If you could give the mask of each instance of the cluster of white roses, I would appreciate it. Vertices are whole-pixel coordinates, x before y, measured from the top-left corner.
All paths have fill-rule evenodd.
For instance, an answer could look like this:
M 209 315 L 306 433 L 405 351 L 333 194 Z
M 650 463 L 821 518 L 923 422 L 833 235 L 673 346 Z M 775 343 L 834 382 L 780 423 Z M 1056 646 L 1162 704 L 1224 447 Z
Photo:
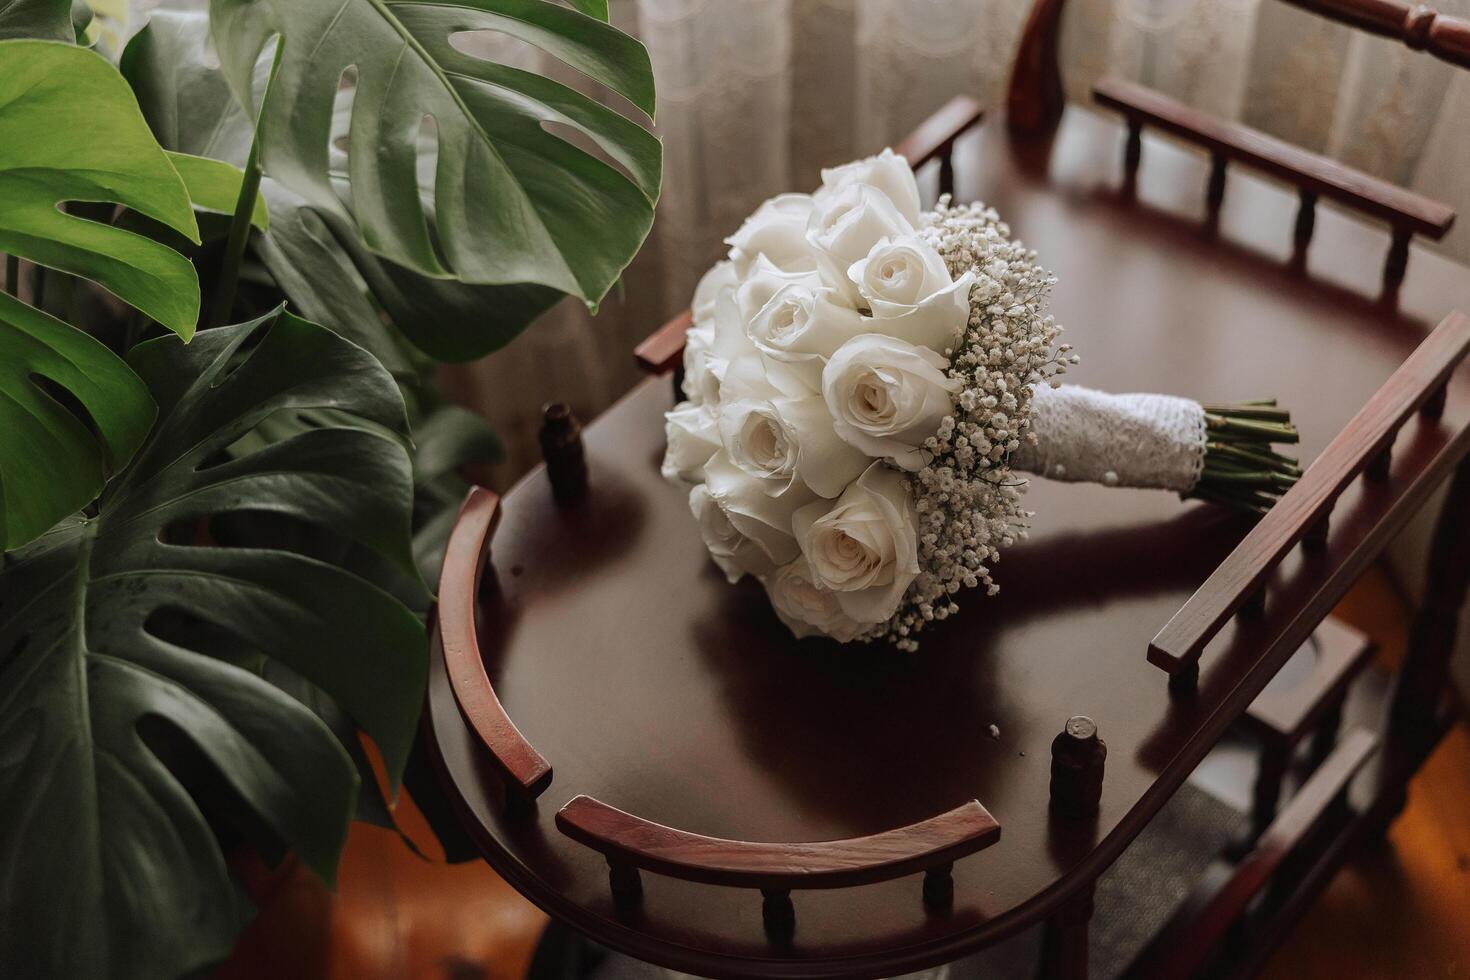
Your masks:
M 762 581 L 779 616 L 797 636 L 821 634 L 843 641 L 887 637 L 907 649 L 922 623 L 954 611 L 949 597 L 962 586 L 991 585 L 986 565 L 1026 516 L 1006 463 L 1028 431 L 1030 387 L 1061 370 L 1067 349 L 1053 346 L 1058 327 L 1040 309 L 1049 280 L 988 210 L 977 206 L 922 212 L 914 175 L 903 157 L 885 153 L 828 171 L 815 194 L 784 194 L 764 203 L 728 241 L 730 253 L 699 282 L 685 352 L 684 400 L 666 415 L 665 478 L 690 488 L 689 502 L 709 551 L 732 583 L 747 573 Z

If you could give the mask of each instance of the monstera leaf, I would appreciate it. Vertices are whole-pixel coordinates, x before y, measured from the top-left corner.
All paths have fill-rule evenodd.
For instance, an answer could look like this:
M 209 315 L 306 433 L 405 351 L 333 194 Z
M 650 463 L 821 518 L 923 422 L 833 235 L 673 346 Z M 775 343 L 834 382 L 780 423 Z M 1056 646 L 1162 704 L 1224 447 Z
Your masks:
M 141 344 L 129 359 L 161 408 L 159 422 L 131 465 L 111 482 L 95 506 L 7 558 L 0 584 L 0 794 L 8 810 L 0 834 L 0 976 L 172 978 L 225 955 L 249 912 L 226 868 L 216 837 L 243 835 L 267 855 L 287 846 L 330 882 L 351 814 L 358 781 L 352 761 L 319 714 L 263 677 L 262 663 L 277 664 L 328 696 L 377 742 L 395 781 L 409 751 L 426 679 L 425 637 L 417 617 L 380 588 L 328 562 L 254 540 L 231 547 L 223 530 L 233 520 L 257 516 L 327 531 L 411 570 L 408 528 L 412 476 L 406 452 L 392 433 L 404 430 L 404 407 L 391 378 L 366 351 L 312 323 L 280 312 L 250 323 L 204 331 L 187 347 L 171 336 Z M 236 450 L 243 437 L 275 414 L 329 411 L 354 423 L 313 429 L 245 455 Z
M 58 206 L 68 201 L 120 203 L 198 242 L 198 232 L 184 183 L 152 135 L 125 81 L 104 58 L 86 49 L 50 41 L 0 41 L 0 251 L 97 282 L 119 298 L 188 340 L 194 331 L 199 309 L 198 279 L 191 263 L 178 253 L 143 236 L 119 228 L 64 213 Z
M 460 32 L 494 31 L 536 46 L 653 115 L 653 83 L 647 54 L 640 44 L 603 22 L 606 3 L 582 2 L 580 11 L 545 0 L 467 0 L 427 3 L 416 0 L 211 0 L 212 29 L 221 63 L 238 97 L 248 101 L 258 59 L 271 36 L 279 35 L 283 49 L 277 74 L 264 101 L 261 131 L 265 172 L 320 210 L 353 222 L 367 249 L 417 273 L 481 284 L 538 284 L 594 303 L 606 293 L 647 236 L 659 190 L 661 155 L 659 142 L 642 127 L 575 90 L 543 77 L 465 54 L 450 42 Z M 350 129 L 346 137 L 348 196 L 335 187 L 329 162 L 334 110 L 344 76 L 355 79 Z M 418 167 L 424 136 L 432 137 L 436 161 L 430 207 L 420 199 Z M 549 127 L 569 129 L 614 161 L 605 162 L 558 136 Z
M 141 235 L 63 212 L 63 202 L 120 203 L 197 241 L 197 231 L 184 184 L 150 132 L 123 78 L 103 59 L 91 51 L 48 41 L 0 40 L 0 251 L 94 280 L 119 297 L 187 338 L 192 333 L 200 301 L 195 269 L 182 255 Z M 0 522 L 0 542 L 7 550 L 31 540 L 96 496 L 108 474 L 126 464 L 146 433 L 155 411 L 139 380 L 106 348 L 61 321 L 7 299 L 0 307 Z M 22 2 L 0 10 L 11 19 L 43 5 Z
M 61 41 L 71 41 L 74 37 L 71 0 L 0 0 L 0 39 L 31 38 Z
M 438 360 L 461 361 L 476 359 L 507 344 L 564 295 L 556 290 L 535 284 L 471 285 L 452 280 L 428 278 L 375 255 L 360 243 L 353 223 L 336 208 L 320 208 L 267 175 L 260 188 L 270 212 L 269 234 L 254 236 L 252 248 L 298 311 L 367 347 L 398 377 L 413 374 L 412 354 L 382 321 L 378 310 L 385 312 L 414 348 Z M 120 64 L 156 137 L 168 150 L 221 160 L 237 166 L 246 162 L 253 125 L 235 101 L 221 71 L 209 55 L 207 17 L 184 12 L 159 11 L 127 47 Z M 334 146 L 329 152 L 333 186 L 342 197 L 348 195 L 346 155 Z M 347 134 L 347 115 L 340 106 L 331 129 L 334 137 Z M 419 193 L 432 201 L 432 174 L 421 174 Z M 264 73 L 258 70 L 253 87 L 263 92 Z

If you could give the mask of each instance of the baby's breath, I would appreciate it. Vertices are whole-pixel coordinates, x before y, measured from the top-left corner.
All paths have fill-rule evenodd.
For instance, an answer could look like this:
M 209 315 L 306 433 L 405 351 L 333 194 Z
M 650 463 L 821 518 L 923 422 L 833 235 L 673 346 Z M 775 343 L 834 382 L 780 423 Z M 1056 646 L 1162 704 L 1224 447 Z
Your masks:
M 990 572 L 1005 547 L 1026 536 L 1032 514 L 1021 506 L 1025 482 L 1012 474 L 1010 458 L 1023 441 L 1031 441 L 1032 391 L 1077 361 L 1069 345 L 1056 343 L 1062 329 L 1044 309 L 1046 295 L 1056 280 L 1038 265 L 1036 253 L 1014 240 L 994 210 L 979 203 L 952 206 L 947 195 L 924 217 L 919 235 L 939 252 L 954 278 L 973 270 L 969 324 L 950 357 L 949 377 L 961 384 L 953 410 L 925 445 L 933 459 L 909 480 L 918 519 L 918 560 L 920 571 L 892 619 L 874 628 L 868 639 L 887 639 L 903 650 L 917 650 L 915 636 L 927 623 L 959 612 L 955 598 L 961 589 L 984 588 L 989 596 L 999 591 Z

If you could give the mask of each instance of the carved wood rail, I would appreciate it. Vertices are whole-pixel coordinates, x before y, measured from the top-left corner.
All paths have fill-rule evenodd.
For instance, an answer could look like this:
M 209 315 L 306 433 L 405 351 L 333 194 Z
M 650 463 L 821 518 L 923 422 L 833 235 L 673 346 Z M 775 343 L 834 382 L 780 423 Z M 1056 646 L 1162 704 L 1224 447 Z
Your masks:
M 556 814 L 556 824 L 564 834 L 603 854 L 609 863 L 612 895 L 624 907 L 641 896 L 640 870 L 699 883 L 762 890 L 763 914 L 768 930 L 779 935 L 795 926 L 790 891 L 852 887 L 924 872 L 923 899 L 932 908 L 944 909 L 952 900 L 952 863 L 998 841 L 1002 827 L 977 800 L 912 825 L 869 836 L 834 841 L 782 843 L 734 841 L 703 836 L 657 824 L 585 796 L 577 796 Z
M 475 621 L 478 587 L 488 555 L 489 542 L 500 519 L 499 496 L 489 490 L 474 486 L 467 495 L 447 545 L 441 573 L 431 655 L 443 657 L 453 693 L 462 717 L 507 779 L 510 792 L 533 800 L 551 783 L 551 765 L 529 743 L 505 711 L 492 686 L 481 659 Z
M 968 130 L 983 121 L 985 109 L 977 100 L 967 96 L 956 96 L 922 123 L 895 147 L 895 152 L 905 157 L 914 170 L 936 158 L 940 163 L 939 193 L 953 193 L 952 151 L 955 141 Z M 686 333 L 692 322 L 692 312 L 685 310 L 670 320 L 640 343 L 634 350 L 635 361 L 650 374 L 662 374 L 678 367 L 681 363 Z
M 1173 676 L 1170 684 L 1178 689 L 1192 688 L 1202 650 L 1234 614 L 1254 615 L 1264 608 L 1266 579 L 1290 550 L 1299 543 L 1310 550 L 1325 544 L 1329 518 L 1338 495 L 1358 476 L 1379 483 L 1388 480 L 1393 443 L 1399 431 L 1417 410 L 1427 420 L 1437 420 L 1443 412 L 1449 379 L 1470 348 L 1470 316 L 1457 311 L 1445 318 L 1379 389 L 1310 466 L 1302 477 L 1268 512 L 1151 641 L 1147 659 Z
M 1315 227 L 1315 208 L 1319 196 L 1328 198 L 1389 223 L 1393 236 L 1384 271 L 1384 290 L 1392 294 L 1399 287 L 1406 271 L 1410 239 L 1417 233 L 1436 240 L 1443 237 L 1455 220 L 1455 211 L 1447 205 L 1244 126 L 1197 110 L 1151 89 L 1115 78 L 1106 78 L 1098 82 L 1093 91 L 1095 102 L 1121 111 L 1128 124 L 1128 136 L 1125 148 L 1125 181 L 1134 186 L 1141 157 L 1141 132 L 1145 123 L 1205 147 L 1211 153 L 1212 165 L 1206 196 L 1211 221 L 1216 220 L 1224 197 L 1227 161 L 1237 161 L 1298 186 L 1300 201 L 1294 239 L 1297 261 L 1303 260 Z
M 1291 5 L 1368 32 L 1401 41 L 1414 50 L 1423 50 L 1444 61 L 1470 69 L 1470 21 L 1439 13 L 1423 3 L 1411 5 L 1385 0 L 1282 0 Z
M 1065 0 L 1034 0 L 1019 43 L 1008 92 L 1008 127 L 1020 136 L 1045 137 L 1053 132 L 1062 115 L 1065 100 L 1057 53 Z M 1402 41 L 1412 50 L 1423 50 L 1444 61 L 1470 69 L 1470 20 L 1439 13 L 1426 4 L 1408 4 L 1386 0 L 1281 0 L 1286 3 L 1337 22 L 1378 35 Z

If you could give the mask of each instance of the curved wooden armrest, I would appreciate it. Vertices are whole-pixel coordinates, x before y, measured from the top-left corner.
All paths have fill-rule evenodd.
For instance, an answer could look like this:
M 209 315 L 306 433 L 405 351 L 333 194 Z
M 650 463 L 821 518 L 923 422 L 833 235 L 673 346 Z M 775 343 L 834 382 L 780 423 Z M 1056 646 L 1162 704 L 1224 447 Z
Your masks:
M 509 717 L 494 690 L 481 660 L 475 622 L 479 581 L 487 559 L 489 542 L 500 519 L 499 496 L 481 487 L 473 487 L 467 495 L 447 545 L 441 574 L 433 642 L 434 653 L 443 657 L 453 694 L 462 716 L 500 768 L 520 790 L 534 799 L 551 783 L 551 765 L 530 744 Z
M 1200 654 L 1233 614 L 1263 600 L 1265 579 L 1295 545 L 1320 546 L 1326 535 L 1326 525 L 1337 497 L 1361 474 L 1373 481 L 1388 480 L 1394 437 L 1416 411 L 1432 421 L 1442 415 L 1449 379 L 1470 350 L 1470 316 L 1457 311 L 1446 317 L 1378 390 L 1311 465 L 1300 480 L 1263 517 L 1153 639 L 1148 648 L 1148 660 L 1171 674 L 1197 673 Z
M 895 147 L 895 152 L 905 157 L 912 168 L 916 169 L 931 160 L 938 159 L 941 167 L 940 178 L 940 193 L 953 191 L 951 158 L 954 142 L 966 131 L 983 120 L 984 108 L 977 100 L 968 96 L 956 96 L 923 122 Z M 686 309 L 671 319 L 636 346 L 633 356 L 640 367 L 650 374 L 661 375 L 679 366 L 682 359 L 686 333 L 692 322 L 692 312 Z
M 621 864 L 671 877 L 709 884 L 777 891 L 836 888 L 873 883 L 937 868 L 947 869 L 953 861 L 987 847 L 999 839 L 1001 826 L 977 800 L 909 826 L 865 837 L 823 842 L 773 843 L 734 841 L 703 836 L 657 824 L 607 805 L 589 796 L 576 796 L 555 817 L 562 833 L 606 855 L 611 865 Z
M 894 148 L 895 153 L 905 157 L 913 170 L 936 158 L 947 158 L 956 139 L 966 131 L 983 120 L 985 112 L 983 105 L 977 100 L 969 96 L 960 95 L 953 98 L 926 119 Z

